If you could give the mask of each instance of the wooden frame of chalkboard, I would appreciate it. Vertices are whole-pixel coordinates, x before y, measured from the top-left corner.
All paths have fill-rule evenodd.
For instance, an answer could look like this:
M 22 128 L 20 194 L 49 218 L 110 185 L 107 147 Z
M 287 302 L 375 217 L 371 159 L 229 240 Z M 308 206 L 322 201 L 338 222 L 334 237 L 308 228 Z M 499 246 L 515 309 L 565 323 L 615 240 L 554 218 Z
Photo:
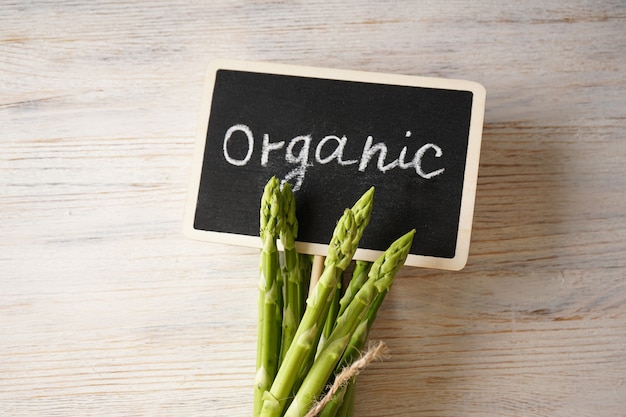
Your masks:
M 376 187 L 372 218 L 354 258 L 374 261 L 395 238 L 414 228 L 417 234 L 405 265 L 460 271 L 467 263 L 475 198 L 486 94 L 483 85 L 469 81 L 286 65 L 263 62 L 220 60 L 211 63 L 207 72 L 196 140 L 183 228 L 186 236 L 195 239 L 260 248 L 259 227 L 259 204 L 264 185 L 272 175 L 290 183 L 295 191 L 299 229 L 297 250 L 315 255 L 325 255 L 334 226 L 344 209 L 351 206 L 369 187 Z

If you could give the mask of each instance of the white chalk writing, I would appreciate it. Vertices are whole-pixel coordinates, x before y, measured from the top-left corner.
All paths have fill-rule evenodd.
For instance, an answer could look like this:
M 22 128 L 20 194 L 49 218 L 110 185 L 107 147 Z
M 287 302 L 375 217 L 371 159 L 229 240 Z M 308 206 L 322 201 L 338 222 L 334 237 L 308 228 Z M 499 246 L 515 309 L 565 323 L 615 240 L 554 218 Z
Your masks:
M 367 170 L 372 160 L 376 161 L 375 168 L 382 173 L 398 168 L 403 169 L 414 169 L 416 174 L 423 179 L 430 179 L 441 174 L 445 171 L 444 167 L 427 172 L 422 167 L 422 162 L 428 153 L 437 159 L 443 156 L 443 150 L 437 145 L 433 143 L 422 144 L 408 161 L 407 158 L 409 146 L 404 146 L 399 153 L 398 158 L 388 161 L 389 150 L 385 142 L 376 142 L 373 136 L 367 136 L 359 159 L 344 159 L 344 153 L 349 144 L 347 136 L 326 135 L 314 147 L 314 162 L 321 165 L 329 164 L 333 162 L 341 166 L 358 165 L 358 171 L 363 172 Z M 264 133 L 262 141 L 260 164 L 264 167 L 268 165 L 272 154 L 282 157 L 292 167 L 282 180 L 292 182 L 294 191 L 299 190 L 303 183 L 307 170 L 313 163 L 309 161 L 313 140 L 312 135 L 302 135 L 293 137 L 287 144 L 284 140 L 272 142 L 268 133 Z M 225 159 L 229 164 L 240 167 L 245 166 L 251 161 L 254 151 L 254 136 L 252 131 L 246 124 L 235 124 L 226 131 L 223 143 L 223 154 Z M 234 157 L 231 153 L 231 141 L 243 140 L 245 136 L 244 146 L 245 154 L 243 158 Z M 405 139 L 413 137 L 411 131 L 406 131 Z M 243 133 L 243 137 L 236 135 L 237 131 Z M 284 148 L 284 156 L 280 153 Z M 241 146 L 236 146 L 239 151 Z

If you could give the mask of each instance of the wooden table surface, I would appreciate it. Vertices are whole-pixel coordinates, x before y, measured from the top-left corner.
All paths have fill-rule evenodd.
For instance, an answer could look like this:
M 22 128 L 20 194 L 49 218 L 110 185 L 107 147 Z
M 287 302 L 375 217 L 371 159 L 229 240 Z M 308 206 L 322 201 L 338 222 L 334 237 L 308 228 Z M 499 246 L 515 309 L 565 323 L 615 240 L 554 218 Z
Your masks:
M 370 366 L 359 379 L 357 416 L 626 416 L 626 5 L 622 0 L 501 2 L 379 1 L 94 1 L 76 0 L 64 2 L 8 0 L 0 8 L 0 416 L 250 416 L 255 355 L 258 254 L 257 250 L 195 241 L 182 237 L 182 216 L 206 65 L 215 57 L 473 80 L 487 87 L 487 105 L 470 257 L 465 270 L 453 272 L 404 267 L 379 316 L 371 337 L 388 342 L 392 359 Z

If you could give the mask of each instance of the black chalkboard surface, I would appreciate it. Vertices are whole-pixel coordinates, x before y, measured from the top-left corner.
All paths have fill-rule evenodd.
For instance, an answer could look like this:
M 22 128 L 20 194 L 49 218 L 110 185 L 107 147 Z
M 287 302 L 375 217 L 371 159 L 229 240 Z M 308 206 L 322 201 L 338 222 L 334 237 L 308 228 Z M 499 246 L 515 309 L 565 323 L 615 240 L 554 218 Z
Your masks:
M 456 270 L 463 268 L 467 260 L 476 186 L 486 91 L 481 85 L 466 81 L 302 67 L 253 62 L 217 61 L 210 66 L 207 77 L 185 218 L 185 233 L 192 238 L 259 247 L 259 204 L 264 185 L 271 176 L 290 182 L 294 189 L 300 226 L 297 247 L 302 252 L 324 255 L 337 219 L 371 186 L 375 187 L 374 207 L 371 221 L 362 239 L 356 258 L 373 260 L 396 238 L 415 227 L 416 234 L 407 265 Z

